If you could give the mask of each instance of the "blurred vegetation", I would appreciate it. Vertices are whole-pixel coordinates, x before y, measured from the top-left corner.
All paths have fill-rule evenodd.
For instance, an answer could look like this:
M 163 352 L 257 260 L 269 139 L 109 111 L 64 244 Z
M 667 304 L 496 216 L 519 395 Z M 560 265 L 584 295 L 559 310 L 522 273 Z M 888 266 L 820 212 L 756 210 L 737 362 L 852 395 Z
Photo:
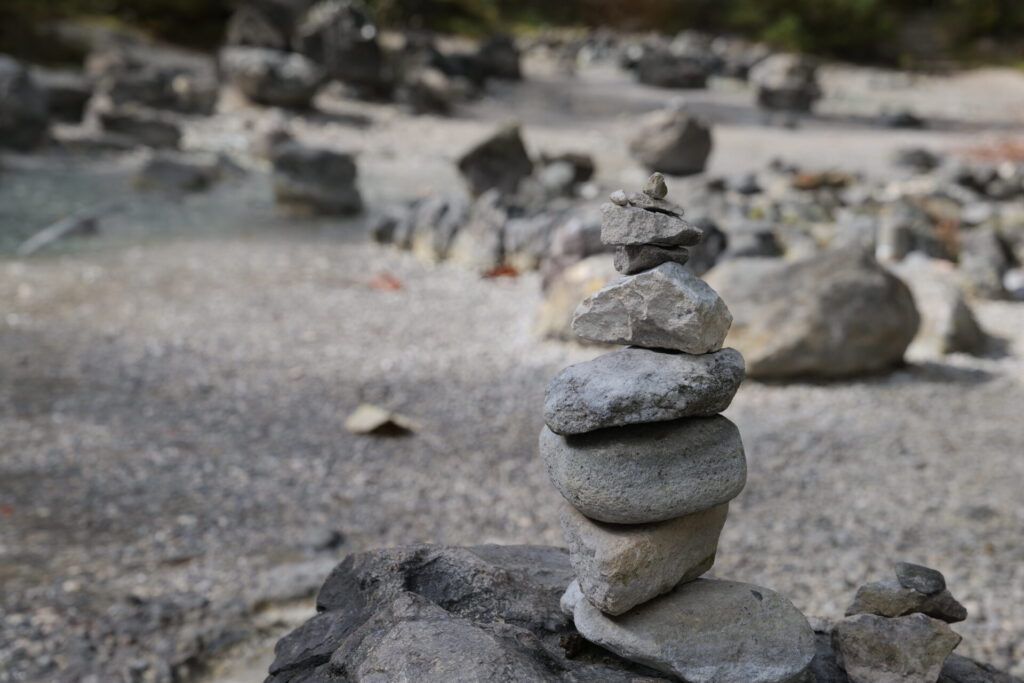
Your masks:
M 478 35 L 507 27 L 578 26 L 610 26 L 627 30 L 658 30 L 668 32 L 691 28 L 733 33 L 765 41 L 782 48 L 855 61 L 911 65 L 950 59 L 977 58 L 994 61 L 1018 61 L 1024 39 L 1024 0 L 492 0 L 367 0 L 381 24 L 387 27 L 414 27 Z M 58 18 L 103 17 L 137 28 L 162 39 L 196 47 L 216 47 L 235 0 L 0 0 L 0 50 L 30 56 L 51 49 L 44 28 Z M 258 0 L 262 2 L 303 3 L 311 0 Z

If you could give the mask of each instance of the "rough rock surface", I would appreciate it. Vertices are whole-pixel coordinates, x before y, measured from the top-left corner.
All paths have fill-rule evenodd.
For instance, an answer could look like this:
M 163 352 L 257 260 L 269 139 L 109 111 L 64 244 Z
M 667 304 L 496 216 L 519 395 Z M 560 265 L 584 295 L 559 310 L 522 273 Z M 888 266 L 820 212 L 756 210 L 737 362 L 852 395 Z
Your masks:
M 988 342 L 988 335 L 982 330 L 957 283 L 957 273 L 950 263 L 936 259 L 919 258 L 915 255 L 889 267 L 910 289 L 921 318 L 920 328 L 907 352 L 917 355 L 934 356 L 955 352 L 977 354 L 983 352 Z
M 742 681 L 746 683 L 783 683 L 793 680 L 809 667 L 816 652 L 815 636 L 805 617 L 785 598 L 768 589 L 733 581 L 700 579 L 678 586 L 675 590 L 614 619 L 607 617 L 585 599 L 575 583 L 561 603 L 573 609 L 574 624 L 584 637 L 623 656 L 692 683 L 715 683 L 723 681 Z
M 318 614 L 279 641 L 267 683 L 390 680 L 431 681 L 468 680 L 579 681 L 589 680 L 612 681 L 658 680 L 657 673 L 582 643 L 559 606 L 559 597 L 573 576 L 566 552 L 558 548 L 534 546 L 481 546 L 475 547 L 413 546 L 349 555 L 328 577 L 317 598 Z
M 39 87 L 26 67 L 13 58 L 0 54 L 0 147 L 7 147 L 19 150 L 28 150 L 40 144 L 45 140 L 49 123 L 46 96 L 44 90 Z
M 869 253 L 853 247 L 827 251 L 806 260 L 791 263 L 776 259 L 734 259 L 721 264 L 708 273 L 705 279 L 731 304 L 734 320 L 727 342 L 741 352 L 747 364 L 747 376 L 759 378 L 783 378 L 803 376 L 838 377 L 881 371 L 901 363 L 906 349 L 918 330 L 919 318 L 912 296 L 905 284 L 879 266 Z
M 727 502 L 740 493 L 746 481 L 746 461 L 738 430 L 734 424 L 722 416 L 707 418 L 688 418 L 672 421 L 605 429 L 578 435 L 559 436 L 546 427 L 541 430 L 540 449 L 549 477 L 568 502 L 586 516 L 599 521 L 622 524 L 636 524 L 662 521 L 697 512 Z
M 611 203 L 602 206 L 602 241 L 606 244 L 640 246 L 646 245 L 673 246 L 693 246 L 701 240 L 702 232 L 677 216 L 660 211 L 652 211 L 633 206 L 621 206 Z
M 684 107 L 678 106 L 650 113 L 639 122 L 637 131 L 630 143 L 630 152 L 647 169 L 673 175 L 688 175 L 703 172 L 712 148 L 711 130 L 709 124 L 687 112 Z
M 967 610 L 952 595 L 949 591 L 944 589 L 931 594 L 926 594 L 915 589 L 903 586 L 896 580 L 869 582 L 859 587 L 851 603 L 846 610 L 846 615 L 869 614 L 887 617 L 898 617 L 914 613 L 921 613 L 951 623 L 962 621 L 967 618 Z
M 651 269 L 667 262 L 673 262 L 682 265 L 686 263 L 689 257 L 689 250 L 682 247 L 663 247 L 655 245 L 641 245 L 639 246 L 623 246 L 616 249 L 614 263 L 616 270 L 625 275 L 630 275 Z
M 921 565 L 905 562 L 900 562 L 895 565 L 895 572 L 901 587 L 913 589 L 927 595 L 938 593 L 946 589 L 946 581 L 942 573 L 937 570 Z
M 503 194 L 512 194 L 517 190 L 521 181 L 533 172 L 533 164 L 526 150 L 521 137 L 519 126 L 505 126 L 465 153 L 458 161 L 458 169 L 462 174 L 472 195 L 477 196 L 495 187 Z
M 650 348 L 672 349 L 692 354 L 702 354 L 720 349 L 734 319 L 721 297 L 706 283 L 677 263 L 665 263 L 649 271 L 615 280 L 583 301 L 574 314 L 572 326 L 576 334 L 585 339 L 606 343 L 635 345 Z
M 613 525 L 590 520 L 568 504 L 563 504 L 560 511 L 560 523 L 569 547 L 571 562 L 581 589 L 588 600 L 605 614 L 619 615 L 642 603 L 671 590 L 678 584 L 698 578 L 713 566 L 719 537 L 728 513 L 728 503 L 701 512 L 658 523 L 641 525 Z
M 277 146 L 273 151 L 273 176 L 275 199 L 281 204 L 304 213 L 337 214 L 341 215 L 355 213 L 361 210 L 362 204 L 361 196 L 355 184 L 358 169 L 351 155 L 330 150 L 307 147 L 294 142 L 289 142 Z
M 677 419 L 689 416 L 712 416 L 724 411 L 730 403 L 744 377 L 743 357 L 732 348 L 698 355 L 663 352 L 638 348 L 626 348 L 565 368 L 548 385 L 544 409 L 544 419 L 550 429 L 559 434 L 578 434 L 602 428 Z
M 584 258 L 552 275 L 545 289 L 544 297 L 538 309 L 534 327 L 539 337 L 567 341 L 578 340 L 570 327 L 573 315 L 580 301 L 595 292 L 619 275 L 613 265 L 613 257 L 609 254 L 598 254 Z
M 220 56 L 221 66 L 229 81 L 251 101 L 260 104 L 299 109 L 308 108 L 321 84 L 323 76 L 321 69 L 313 62 L 299 54 L 254 47 L 229 47 L 222 50 Z
M 962 638 L 944 623 L 921 614 L 915 614 L 897 618 L 889 618 L 872 615 L 861 615 L 850 617 L 838 623 L 833 630 L 834 647 L 837 653 L 837 661 L 853 683 L 924 683 L 938 680 L 944 662 Z

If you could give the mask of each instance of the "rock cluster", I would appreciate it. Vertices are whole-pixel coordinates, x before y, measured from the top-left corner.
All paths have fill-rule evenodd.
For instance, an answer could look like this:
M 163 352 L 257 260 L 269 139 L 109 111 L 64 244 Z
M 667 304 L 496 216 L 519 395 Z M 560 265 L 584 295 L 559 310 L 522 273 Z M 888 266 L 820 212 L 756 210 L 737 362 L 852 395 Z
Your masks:
M 624 276 L 589 296 L 576 311 L 572 328 L 581 337 L 599 342 L 627 344 L 627 348 L 563 370 L 547 388 L 540 452 L 552 481 L 566 501 L 560 517 L 576 578 L 562 598 L 563 609 L 571 615 L 582 636 L 628 659 L 688 681 L 789 681 L 807 669 L 815 653 L 814 635 L 804 616 L 784 598 L 768 590 L 742 583 L 698 578 L 712 567 L 730 501 L 741 492 L 746 480 L 745 456 L 737 427 L 719 413 L 729 405 L 744 375 L 743 358 L 732 349 L 721 349 L 733 317 L 716 292 L 684 268 L 689 248 L 701 240 L 701 231 L 683 220 L 681 209 L 667 200 L 664 178 L 656 172 L 639 193 L 616 192 L 602 209 L 602 241 L 617 248 L 616 261 Z
M 870 583 L 861 586 L 846 611 L 847 618 L 833 626 L 832 635 L 837 662 L 853 683 L 881 681 L 938 681 L 947 658 L 962 639 L 947 626 L 966 619 L 967 611 L 951 594 L 941 573 L 931 568 L 909 563 L 898 563 L 895 568 L 896 579 Z

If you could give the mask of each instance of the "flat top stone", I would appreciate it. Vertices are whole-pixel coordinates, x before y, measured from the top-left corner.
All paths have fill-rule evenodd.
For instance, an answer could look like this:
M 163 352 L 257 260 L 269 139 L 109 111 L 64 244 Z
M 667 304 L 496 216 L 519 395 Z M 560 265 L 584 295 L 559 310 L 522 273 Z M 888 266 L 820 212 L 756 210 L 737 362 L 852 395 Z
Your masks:
M 782 683 L 794 679 L 809 667 L 816 651 L 815 636 L 807 620 L 787 599 L 768 589 L 733 581 L 699 579 L 680 586 L 668 593 L 615 618 L 605 616 L 584 598 L 576 587 L 563 597 L 563 607 L 572 607 L 575 626 L 585 638 L 625 658 L 679 677 L 689 683 L 718 683 L 736 681 L 747 683 Z
M 655 244 L 663 246 L 693 246 L 701 240 L 703 233 L 699 228 L 693 226 L 675 214 L 664 211 L 653 211 L 633 206 L 621 206 L 611 203 L 607 203 L 601 206 L 602 216 L 602 227 L 601 238 L 603 243 L 611 245 L 632 245 Z
M 684 209 L 679 205 L 667 200 L 655 198 L 645 194 L 635 192 L 630 194 L 627 198 L 628 203 L 632 206 L 654 212 L 664 213 L 681 218 L 684 214 Z

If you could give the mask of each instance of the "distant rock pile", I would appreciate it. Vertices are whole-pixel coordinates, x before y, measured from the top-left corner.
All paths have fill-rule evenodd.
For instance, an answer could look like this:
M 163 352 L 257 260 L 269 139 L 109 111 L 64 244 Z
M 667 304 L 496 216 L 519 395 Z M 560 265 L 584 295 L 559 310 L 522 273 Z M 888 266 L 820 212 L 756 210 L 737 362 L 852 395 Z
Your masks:
M 788 682 L 808 668 L 814 656 L 814 635 L 805 618 L 786 599 L 766 589 L 737 582 L 699 579 L 713 564 L 729 501 L 741 492 L 746 480 L 746 460 L 737 428 L 719 413 L 729 405 L 744 376 L 743 358 L 733 349 L 721 349 L 733 317 L 714 290 L 684 268 L 689 248 L 701 240 L 701 231 L 684 221 L 681 208 L 667 201 L 664 177 L 654 173 L 641 193 L 616 192 L 602 209 L 602 241 L 616 248 L 615 265 L 625 276 L 594 293 L 578 307 L 572 329 L 584 339 L 630 346 L 564 370 L 548 386 L 539 448 L 550 478 L 566 501 L 560 517 L 576 578 L 561 600 L 583 637 L 625 658 L 688 681 Z

